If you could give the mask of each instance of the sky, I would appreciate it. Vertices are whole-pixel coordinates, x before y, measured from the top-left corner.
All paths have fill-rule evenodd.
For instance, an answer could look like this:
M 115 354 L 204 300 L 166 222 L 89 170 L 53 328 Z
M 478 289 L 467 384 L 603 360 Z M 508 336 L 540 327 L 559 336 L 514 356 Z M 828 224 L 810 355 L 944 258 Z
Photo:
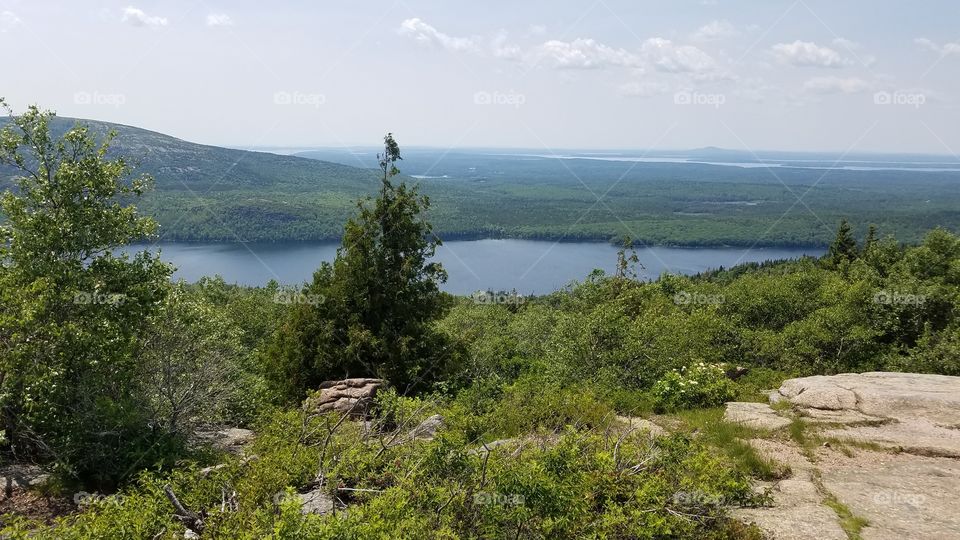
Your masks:
M 960 3 L 955 0 L 792 0 L 548 0 L 463 2 L 451 0 L 163 1 L 0 0 L 0 48 L 6 55 L 0 81 L 0 94 L 17 110 L 34 103 L 63 115 L 125 123 L 202 143 L 227 146 L 373 146 L 390 130 L 402 145 L 441 147 L 513 147 L 555 152 L 565 149 L 681 149 L 714 146 L 752 151 L 775 150 L 960 154 Z

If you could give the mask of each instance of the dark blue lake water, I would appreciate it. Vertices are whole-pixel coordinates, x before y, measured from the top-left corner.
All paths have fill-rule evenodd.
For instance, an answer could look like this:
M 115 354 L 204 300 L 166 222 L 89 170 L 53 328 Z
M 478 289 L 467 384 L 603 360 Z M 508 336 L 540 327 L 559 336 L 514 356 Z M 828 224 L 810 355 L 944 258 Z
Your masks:
M 515 290 L 523 294 L 544 294 L 561 288 L 575 280 L 582 280 L 594 269 L 602 269 L 609 273 L 615 268 L 617 248 L 609 244 L 585 242 L 563 243 L 529 240 L 490 239 L 470 241 L 448 241 L 438 250 L 437 257 L 450 276 L 443 289 L 454 294 L 469 294 L 478 290 Z M 338 243 L 294 244 L 199 244 L 159 243 L 150 248 L 159 250 L 163 258 L 178 267 L 174 277 L 193 282 L 203 276 L 221 275 L 227 282 L 249 285 L 263 285 L 273 278 L 284 284 L 298 284 L 311 279 L 313 272 L 322 261 L 333 261 Z M 720 266 L 729 267 L 741 262 L 800 257 L 804 255 L 820 255 L 823 251 L 813 248 L 678 248 L 655 247 L 636 250 L 645 270 L 640 271 L 642 277 L 655 278 L 663 272 L 691 274 Z

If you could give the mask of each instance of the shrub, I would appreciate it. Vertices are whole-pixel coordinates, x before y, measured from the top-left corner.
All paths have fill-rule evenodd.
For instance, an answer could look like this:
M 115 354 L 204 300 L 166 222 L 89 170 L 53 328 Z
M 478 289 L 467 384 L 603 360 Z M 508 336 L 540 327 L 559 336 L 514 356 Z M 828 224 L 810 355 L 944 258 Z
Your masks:
M 701 407 L 706 408 L 718 406 L 734 398 L 735 390 L 732 382 L 726 377 L 724 364 L 709 364 L 701 362 L 690 366 L 669 372 L 653 386 L 652 392 L 656 410 L 661 411 L 671 411 Z

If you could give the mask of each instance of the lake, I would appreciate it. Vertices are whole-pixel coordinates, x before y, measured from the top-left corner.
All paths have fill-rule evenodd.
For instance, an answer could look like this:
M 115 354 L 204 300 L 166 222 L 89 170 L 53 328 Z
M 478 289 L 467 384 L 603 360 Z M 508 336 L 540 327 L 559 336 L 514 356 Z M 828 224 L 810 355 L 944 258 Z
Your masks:
M 617 248 L 607 243 L 587 242 L 562 242 L 504 239 L 444 242 L 436 257 L 446 268 L 450 278 L 442 289 L 455 294 L 469 294 L 478 290 L 515 290 L 522 294 L 545 294 L 561 288 L 574 280 L 582 280 L 596 267 L 612 274 L 617 260 Z M 149 248 L 160 252 L 162 258 L 178 267 L 174 277 L 193 282 L 204 276 L 221 275 L 227 282 L 248 285 L 263 285 L 273 278 L 283 284 L 298 284 L 311 279 L 313 272 L 322 261 L 332 261 L 339 243 L 249 244 L 206 244 L 158 243 Z M 644 269 L 637 272 L 644 278 L 655 278 L 663 272 L 692 274 L 720 266 L 729 267 L 742 262 L 755 262 L 822 254 L 824 250 L 812 248 L 682 248 L 655 247 L 636 250 Z

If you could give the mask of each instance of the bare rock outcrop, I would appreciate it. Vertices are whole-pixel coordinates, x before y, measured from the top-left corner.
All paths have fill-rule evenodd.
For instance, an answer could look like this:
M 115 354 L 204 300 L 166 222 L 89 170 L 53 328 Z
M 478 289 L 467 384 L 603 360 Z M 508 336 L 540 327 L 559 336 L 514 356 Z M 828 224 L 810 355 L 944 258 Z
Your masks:
M 838 425 L 824 435 L 838 439 L 873 444 L 923 455 L 960 457 L 960 377 L 922 374 L 872 372 L 871 373 L 805 377 L 785 381 L 777 393 L 790 402 L 800 416 L 816 423 Z
M 242 453 L 245 447 L 249 445 L 255 439 L 255 433 L 247 429 L 235 427 L 225 427 L 221 428 L 214 428 L 199 430 L 193 434 L 195 440 L 200 443 L 208 445 L 218 450 L 236 454 Z
M 808 477 L 799 477 L 782 480 L 772 486 L 772 495 L 775 502 L 775 508 L 746 508 L 733 510 L 731 515 L 740 520 L 757 524 L 767 537 L 773 540 L 806 540 L 810 539 L 835 540 L 846 540 L 848 536 L 840 525 L 836 515 L 830 508 L 822 504 L 823 497 L 813 482 Z
M 956 494 L 960 486 L 960 462 L 955 459 L 866 451 L 859 451 L 852 457 L 836 453 L 823 452 L 817 464 L 824 488 L 849 507 L 852 512 L 868 521 L 861 534 L 864 540 L 899 538 L 924 538 L 937 539 L 960 538 L 960 503 Z
M 780 414 L 800 417 L 805 427 L 805 448 L 782 435 L 748 441 L 763 456 L 790 467 L 794 475 L 771 485 L 775 508 L 735 509 L 733 515 L 745 521 L 756 523 L 770 538 L 841 538 L 839 526 L 850 522 L 839 519 L 839 508 L 862 520 L 858 531 L 846 531 L 866 540 L 896 538 L 960 538 L 960 500 L 955 495 L 960 489 L 960 377 L 899 373 L 868 373 L 810 377 L 787 380 L 771 397 L 771 402 L 788 401 L 792 408 Z M 767 418 L 769 413 L 755 405 L 733 404 L 734 413 L 729 419 L 734 420 L 739 412 L 748 411 L 745 419 Z
M 382 379 L 368 378 L 352 378 L 335 381 L 326 381 L 321 384 L 316 392 L 305 400 L 304 409 L 312 413 L 321 413 L 334 412 L 342 414 L 348 414 L 353 417 L 361 418 L 366 416 L 378 391 L 385 386 L 386 382 Z
M 728 422 L 737 423 L 754 429 L 771 430 L 771 431 L 781 429 L 789 425 L 791 420 L 778 414 L 768 404 L 762 403 L 740 402 L 730 402 L 726 404 L 724 420 Z
M 14 489 L 27 489 L 37 487 L 44 483 L 49 479 L 49 475 L 42 469 L 36 465 L 24 464 L 13 464 L 0 467 L 0 484 L 2 484 L 4 497 L 9 497 Z

